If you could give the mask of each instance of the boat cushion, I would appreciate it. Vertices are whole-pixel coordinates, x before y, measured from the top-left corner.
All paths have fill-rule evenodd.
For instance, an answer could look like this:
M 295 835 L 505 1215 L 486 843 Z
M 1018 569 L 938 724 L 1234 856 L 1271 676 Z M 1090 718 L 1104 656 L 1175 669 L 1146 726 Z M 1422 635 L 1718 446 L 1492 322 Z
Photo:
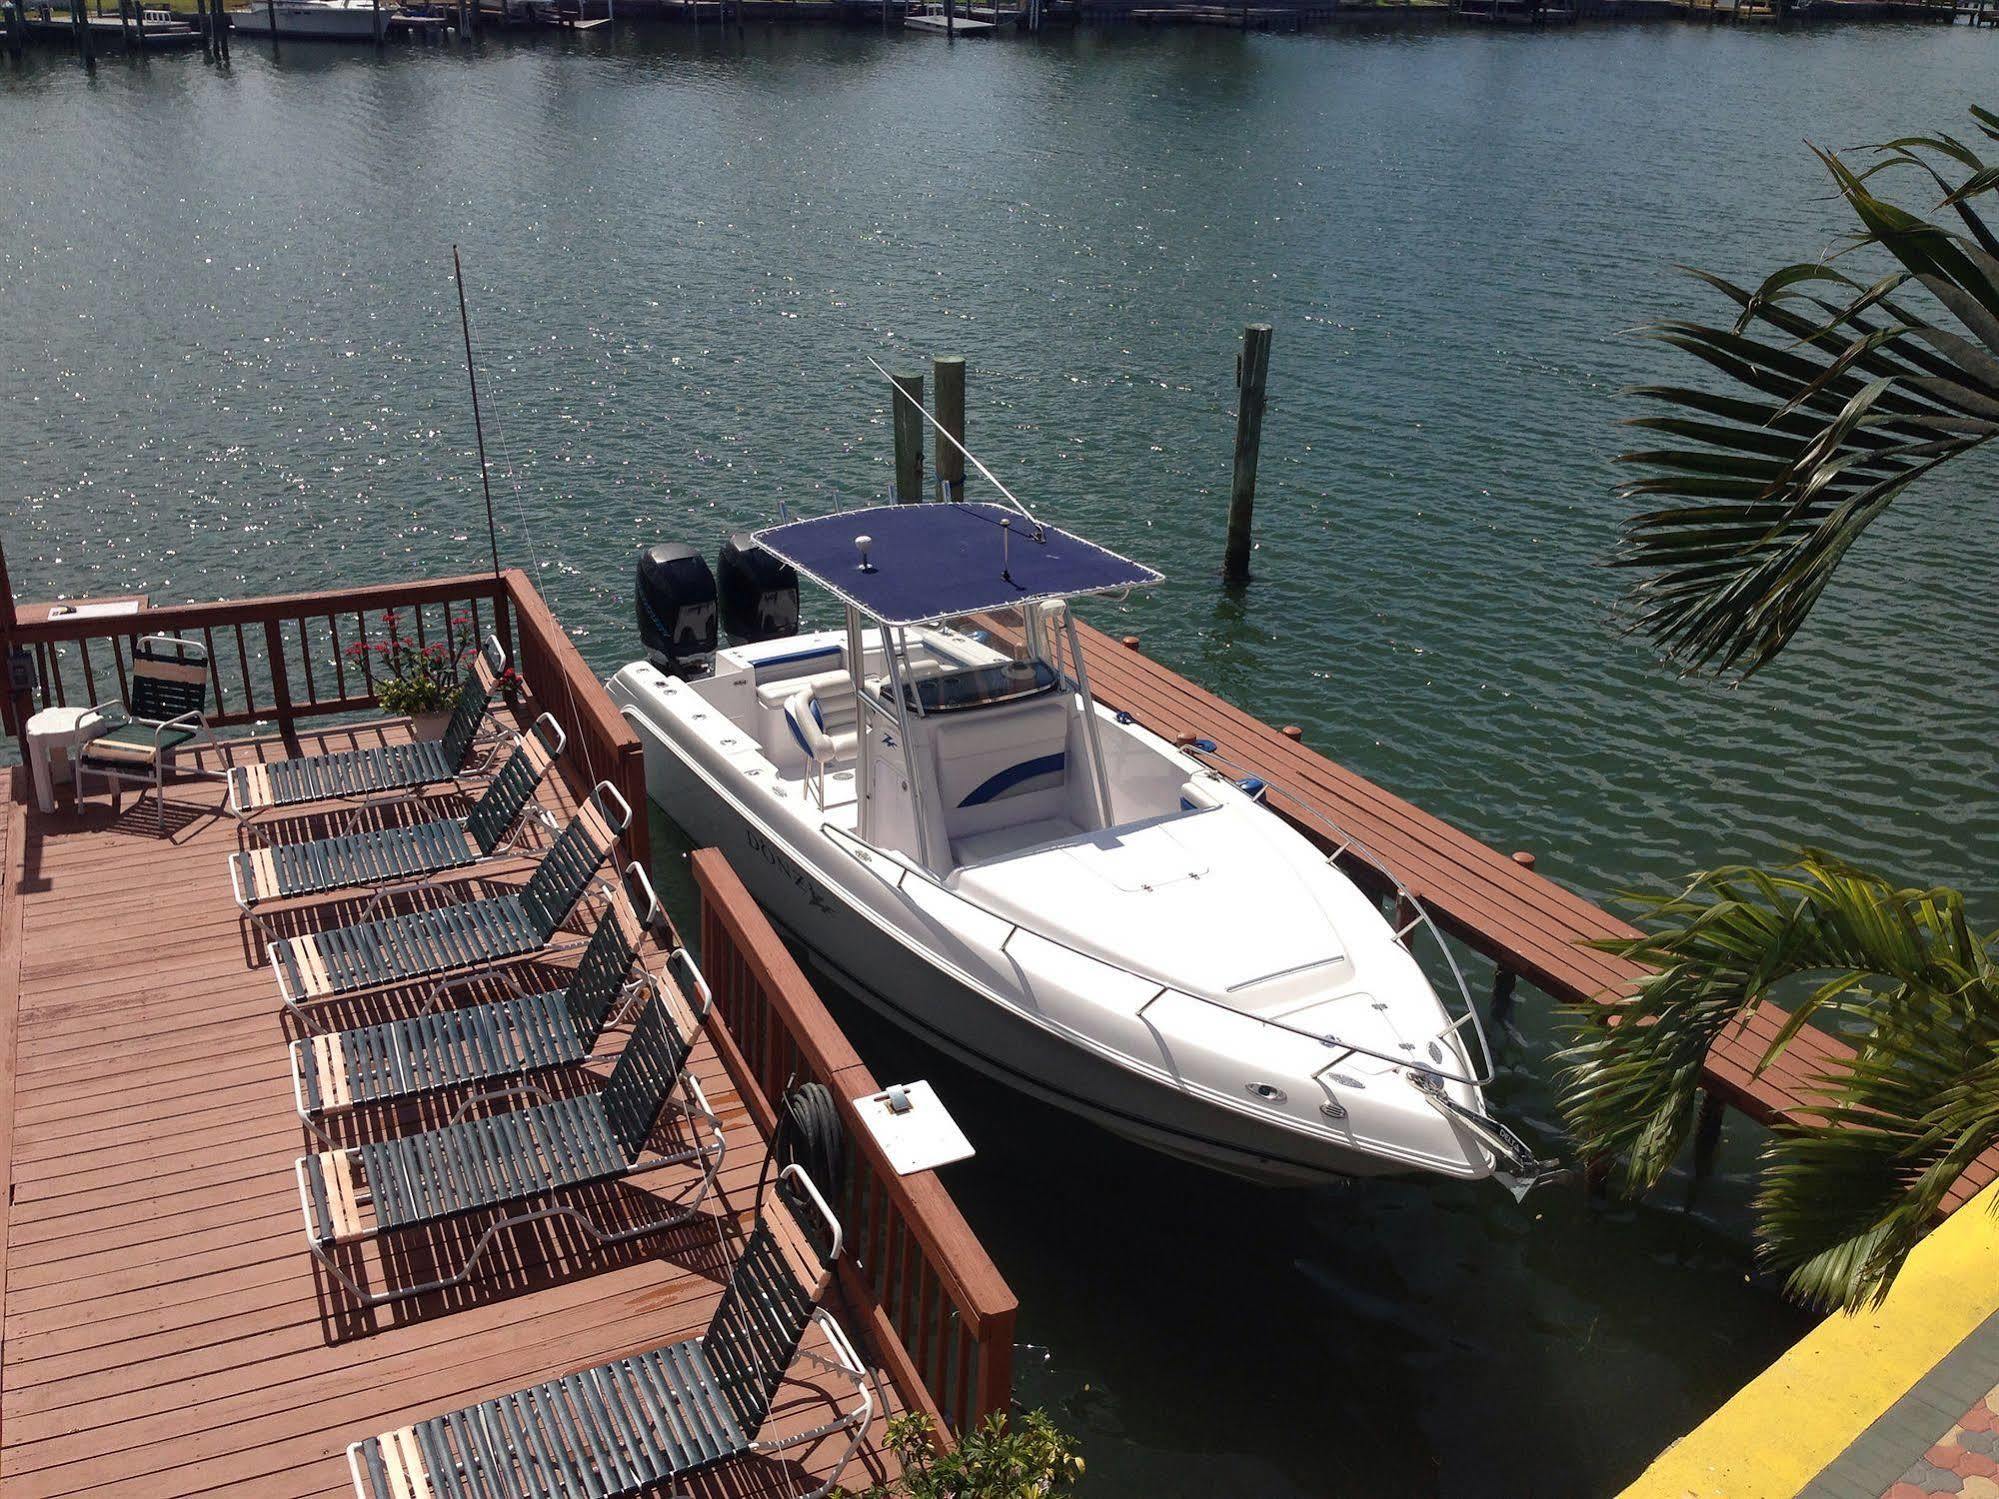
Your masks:
M 830 762 L 836 751 L 833 739 L 827 732 L 823 710 L 810 688 L 804 688 L 792 695 L 784 704 L 783 713 L 787 729 L 801 753 L 808 759 L 817 762 Z
M 810 688 L 817 697 L 826 699 L 852 695 L 853 685 L 850 675 L 845 670 L 833 670 L 801 677 L 794 677 L 760 683 L 756 690 L 759 705 L 768 708 L 779 708 L 801 689 Z
M 1068 815 L 1068 701 L 1058 697 L 1010 703 L 931 718 L 938 785 L 946 834 L 954 841 L 975 834 Z

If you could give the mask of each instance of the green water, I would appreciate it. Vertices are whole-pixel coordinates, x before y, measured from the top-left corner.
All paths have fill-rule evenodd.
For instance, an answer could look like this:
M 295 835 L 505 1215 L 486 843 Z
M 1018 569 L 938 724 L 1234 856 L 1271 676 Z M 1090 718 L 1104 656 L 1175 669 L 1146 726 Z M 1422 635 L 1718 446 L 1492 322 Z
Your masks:
M 387 54 L 241 44 L 227 74 L 190 57 L 0 65 L 0 529 L 23 597 L 143 589 L 159 601 L 317 588 L 478 565 L 485 547 L 448 256 L 464 246 L 507 559 L 533 568 L 590 660 L 609 670 L 633 651 L 628 572 L 638 546 L 880 495 L 890 472 L 885 406 L 863 358 L 969 357 L 973 447 L 1046 512 L 1169 572 L 1168 586 L 1093 618 L 1373 777 L 1594 895 L 1816 841 L 1967 888 L 1992 920 L 1996 562 L 1990 493 L 1948 476 L 1875 528 L 1784 663 L 1741 691 L 1675 680 L 1609 623 L 1618 387 L 1675 367 L 1620 329 L 1701 304 L 1669 265 L 1694 260 L 1747 278 L 1830 245 L 1842 225 L 1802 140 L 1842 146 L 1955 122 L 1988 94 L 1999 38 L 1948 29 L 1709 30 L 1666 25 L 1531 35 L 1252 36 L 1129 32 L 964 44 L 872 34 L 667 32 Z M 1022 1389 L 1083 1435 L 1093 1495 L 1592 1494 L 1610 1490 L 1797 1334 L 1804 1322 L 1753 1277 L 1745 1225 L 1754 1132 L 1742 1124 L 1692 1210 L 1678 1181 L 1641 1210 L 1412 1184 L 1273 1196 L 1157 1160 L 989 1089 L 844 1008 L 880 1074 L 936 1077 L 982 1149 L 950 1182 L 1023 1300 Z M 1251 317 L 1276 324 L 1253 588 L 1233 598 L 1218 587 L 1235 339 Z M 1545 1006 L 1533 1001 L 1498 1102 L 1546 1143 L 1554 1139 Z

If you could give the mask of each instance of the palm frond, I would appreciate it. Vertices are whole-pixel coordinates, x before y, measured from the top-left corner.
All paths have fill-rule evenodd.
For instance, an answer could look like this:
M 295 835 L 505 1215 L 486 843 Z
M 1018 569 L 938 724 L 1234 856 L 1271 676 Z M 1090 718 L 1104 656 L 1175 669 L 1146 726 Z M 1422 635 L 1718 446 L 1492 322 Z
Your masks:
M 1741 865 L 1700 874 L 1681 892 L 1648 901 L 1648 933 L 1598 945 L 1651 969 L 1609 1019 L 1594 1001 L 1568 1008 L 1571 1042 L 1561 1055 L 1566 1120 L 1584 1157 L 1610 1165 L 1614 1185 L 1634 1194 L 1657 1184 L 1686 1143 L 1707 1050 L 1731 1026 L 1774 996 L 1791 1007 L 1758 1064 L 1769 1067 L 1813 1018 L 1840 1017 L 1864 1036 L 1854 1056 L 1817 1080 L 1821 1116 L 1772 1138 L 1759 1204 L 1763 1255 L 1801 1299 L 1852 1307 L 1879 1295 L 1965 1168 L 1999 1138 L 1999 937 L 1974 933 L 1956 891 L 1903 887 L 1823 853 L 1811 852 L 1776 872 Z
M 1884 250 L 1893 263 L 1868 281 L 1818 260 L 1780 268 L 1752 290 L 1705 271 L 1693 273 L 1735 306 L 1729 325 L 1661 321 L 1639 331 L 1702 362 L 1732 393 L 1653 385 L 1638 393 L 1668 409 L 1637 423 L 1675 440 L 1622 455 L 1640 473 L 1619 486 L 1620 496 L 1648 502 L 1626 522 L 1612 564 L 1645 573 L 1625 597 L 1630 625 L 1690 671 L 1751 674 L 1776 657 L 1804 623 L 1847 552 L 1912 483 L 1999 434 L 1999 245 L 1969 204 L 1999 187 L 1999 167 L 1951 136 L 1909 136 L 1877 148 L 1878 161 L 1858 171 L 1830 152 L 1818 153 L 1857 221 L 1854 248 Z M 1947 229 L 1877 194 L 1869 182 L 1897 166 L 1926 173 L 1963 227 Z M 1999 141 L 1998 116 L 1974 111 L 1981 136 Z

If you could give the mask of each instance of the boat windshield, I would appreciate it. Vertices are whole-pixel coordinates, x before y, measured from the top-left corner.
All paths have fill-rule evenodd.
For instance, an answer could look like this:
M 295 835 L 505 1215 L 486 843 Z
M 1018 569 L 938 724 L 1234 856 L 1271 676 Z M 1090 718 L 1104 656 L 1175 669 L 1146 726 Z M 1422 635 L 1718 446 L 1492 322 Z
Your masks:
M 953 712 L 1042 695 L 1056 689 L 1061 682 L 1055 671 L 1043 660 L 1017 660 L 967 667 L 904 683 L 902 691 L 906 707 L 923 715 Z M 886 682 L 880 689 L 885 700 L 890 692 Z

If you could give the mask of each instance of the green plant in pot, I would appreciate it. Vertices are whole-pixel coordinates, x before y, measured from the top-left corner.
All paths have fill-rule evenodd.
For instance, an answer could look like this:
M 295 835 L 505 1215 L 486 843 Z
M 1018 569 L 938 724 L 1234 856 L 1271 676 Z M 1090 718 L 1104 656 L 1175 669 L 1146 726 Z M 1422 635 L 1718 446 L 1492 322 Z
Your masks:
M 384 712 L 411 718 L 413 736 L 419 739 L 441 738 L 451 717 L 460 686 L 462 663 L 474 646 L 470 644 L 456 650 L 442 642 L 424 643 L 405 633 L 400 611 L 386 609 L 379 617 L 386 638 L 355 643 L 346 648 L 349 658 L 372 662 L 369 668 L 377 701 Z M 453 626 L 471 627 L 469 616 L 457 616 L 450 621 Z

